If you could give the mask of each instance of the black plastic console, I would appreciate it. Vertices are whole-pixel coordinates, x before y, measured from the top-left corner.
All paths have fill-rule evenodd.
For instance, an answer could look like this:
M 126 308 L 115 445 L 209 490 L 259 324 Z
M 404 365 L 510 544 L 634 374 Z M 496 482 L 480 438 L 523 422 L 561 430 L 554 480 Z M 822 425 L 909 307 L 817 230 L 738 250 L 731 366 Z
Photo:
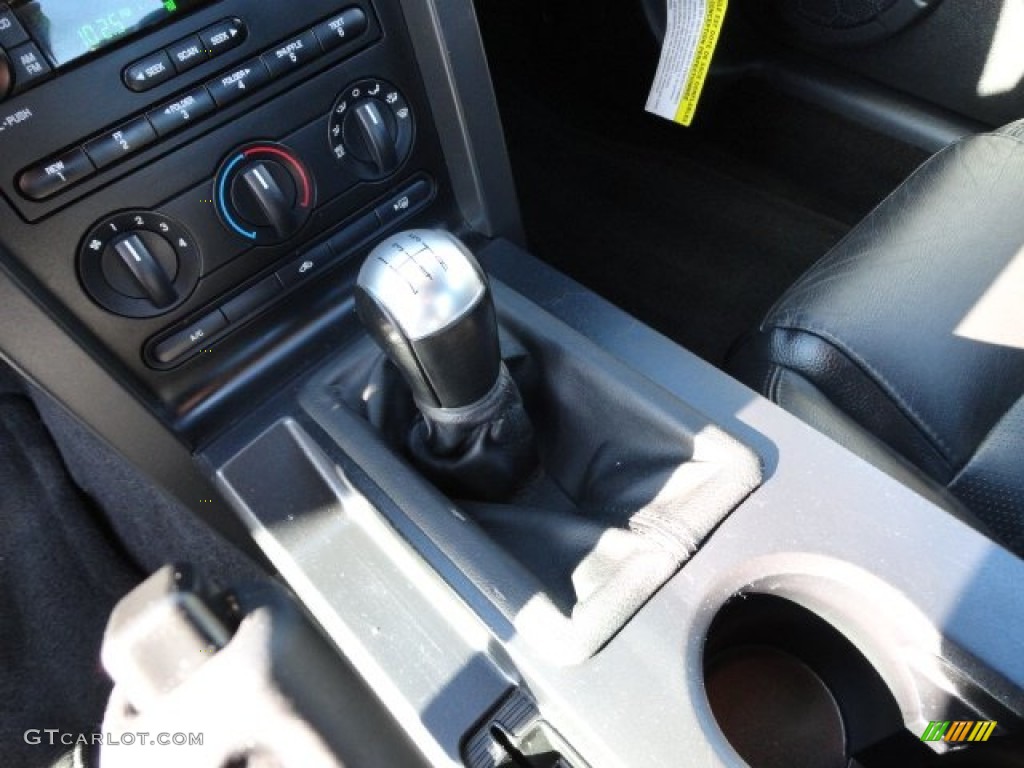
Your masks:
M 518 629 L 554 660 L 576 662 L 596 652 L 697 549 L 731 510 L 761 482 L 758 457 L 697 412 L 633 372 L 533 304 L 498 284 L 493 286 L 504 343 L 505 362 L 518 384 L 535 429 L 542 470 L 515 494 L 499 501 L 468 498 L 444 499 L 407 461 L 399 435 L 404 434 L 402 414 L 415 412 L 407 389 L 389 397 L 381 436 L 366 421 L 369 398 L 381 398 L 378 380 L 371 377 L 382 356 L 365 336 L 339 351 L 336 362 L 314 377 L 300 399 L 312 417 L 381 489 L 397 500 L 404 514 L 434 528 L 453 524 L 452 507 L 483 530 L 448 553 L 466 573 L 476 573 L 503 596 L 498 605 Z M 469 534 L 473 525 L 457 524 Z
M 278 396 L 204 454 L 224 490 L 262 548 L 340 647 L 364 661 L 371 675 L 419 706 L 419 721 L 454 759 L 461 759 L 468 738 L 503 730 L 479 713 L 498 711 L 513 689 L 524 691 L 581 761 L 669 764 L 684 750 L 698 748 L 706 765 L 777 765 L 776 756 L 805 755 L 809 765 L 926 765 L 960 756 L 945 744 L 920 742 L 930 721 L 953 718 L 997 723 L 992 745 L 976 753 L 997 756 L 1020 726 L 1024 705 L 1024 667 L 1013 649 L 1024 615 L 1016 588 L 1024 563 L 770 404 L 507 243 L 482 244 L 477 254 L 490 274 L 515 286 L 493 281 L 508 363 L 524 352 L 553 384 L 535 386 L 521 373 L 528 408 L 556 434 L 572 436 L 574 451 L 545 436 L 573 469 L 547 456 L 547 468 L 574 491 L 600 486 L 615 473 L 595 459 L 601 445 L 641 455 L 639 478 L 660 478 L 673 465 L 686 488 L 669 500 L 691 513 L 714 509 L 715 530 L 679 570 L 682 550 L 656 553 L 627 534 L 634 515 L 600 520 L 605 532 L 570 556 L 540 518 L 473 518 L 474 504 L 449 500 L 424 481 L 359 412 L 360 386 L 377 351 L 355 326 L 331 362 Z M 552 515 L 573 514 L 585 530 L 594 522 L 583 504 Z M 741 502 L 758 468 L 761 464 L 763 483 Z M 773 752 L 765 733 L 791 740 Z M 592 464 L 603 471 L 574 486 Z M 406 650 L 422 649 L 410 668 Z M 803 718 L 781 704 L 784 693 Z

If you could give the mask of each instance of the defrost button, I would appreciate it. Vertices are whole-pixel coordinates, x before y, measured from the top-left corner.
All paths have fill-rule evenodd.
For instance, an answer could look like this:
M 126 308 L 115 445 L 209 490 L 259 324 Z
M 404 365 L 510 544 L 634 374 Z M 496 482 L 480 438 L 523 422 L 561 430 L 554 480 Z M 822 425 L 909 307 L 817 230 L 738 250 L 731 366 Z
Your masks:
M 418 208 L 428 200 L 432 193 L 431 184 L 421 179 L 408 186 L 401 192 L 387 202 L 377 207 L 376 212 L 381 222 L 385 227 L 403 217 L 408 213 Z

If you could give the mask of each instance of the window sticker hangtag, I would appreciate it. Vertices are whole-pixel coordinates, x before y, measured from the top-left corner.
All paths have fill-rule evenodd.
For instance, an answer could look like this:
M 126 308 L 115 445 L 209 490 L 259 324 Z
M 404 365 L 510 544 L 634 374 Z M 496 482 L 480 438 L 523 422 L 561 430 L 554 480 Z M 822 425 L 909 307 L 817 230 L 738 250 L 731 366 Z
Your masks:
M 647 111 L 688 127 L 692 124 L 725 16 L 728 0 L 667 0 L 667 24 L 658 67 L 646 106 Z

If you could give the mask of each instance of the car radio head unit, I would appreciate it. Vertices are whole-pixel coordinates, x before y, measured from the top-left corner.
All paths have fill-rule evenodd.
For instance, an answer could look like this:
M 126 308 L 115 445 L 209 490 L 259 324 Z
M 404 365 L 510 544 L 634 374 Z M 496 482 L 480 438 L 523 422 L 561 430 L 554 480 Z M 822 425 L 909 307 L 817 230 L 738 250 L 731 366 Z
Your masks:
M 55 68 L 60 68 L 141 31 L 161 24 L 207 3 L 211 0 L 92 0 L 84 3 L 79 0 L 32 0 L 25 3 L 15 3 L 12 9 L 27 32 L 49 59 Z

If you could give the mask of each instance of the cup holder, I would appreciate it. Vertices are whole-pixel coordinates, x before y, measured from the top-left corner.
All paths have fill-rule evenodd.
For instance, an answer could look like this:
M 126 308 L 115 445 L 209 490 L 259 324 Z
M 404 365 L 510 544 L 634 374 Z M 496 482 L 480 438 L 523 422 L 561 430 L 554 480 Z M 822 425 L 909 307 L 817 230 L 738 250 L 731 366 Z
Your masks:
M 709 704 L 717 724 L 734 749 L 753 768 L 845 768 L 852 763 L 865 767 L 923 765 L 936 755 L 905 728 L 899 706 L 885 682 L 864 655 L 833 626 L 805 608 L 780 597 L 755 594 L 738 597 L 728 602 L 713 620 L 705 644 L 703 670 Z

